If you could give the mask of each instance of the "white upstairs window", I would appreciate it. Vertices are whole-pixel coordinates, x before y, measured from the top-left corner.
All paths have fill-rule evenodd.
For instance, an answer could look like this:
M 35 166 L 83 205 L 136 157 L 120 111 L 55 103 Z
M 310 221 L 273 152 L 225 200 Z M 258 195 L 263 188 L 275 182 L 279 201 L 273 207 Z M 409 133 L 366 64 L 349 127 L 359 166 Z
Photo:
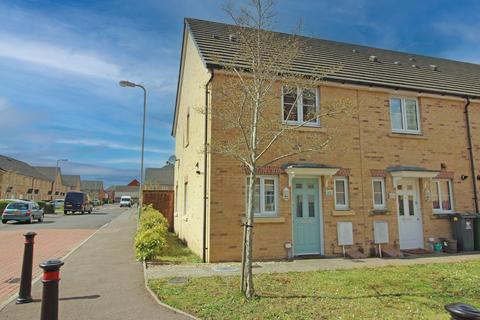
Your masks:
M 292 124 L 302 124 L 306 126 L 319 126 L 320 122 L 318 117 L 319 107 L 318 89 L 307 89 L 295 88 L 284 86 L 282 90 L 282 105 L 283 121 Z
M 420 134 L 419 115 L 419 110 L 418 103 L 416 99 L 401 98 L 390 98 L 390 114 L 391 120 L 392 132 L 405 133 Z

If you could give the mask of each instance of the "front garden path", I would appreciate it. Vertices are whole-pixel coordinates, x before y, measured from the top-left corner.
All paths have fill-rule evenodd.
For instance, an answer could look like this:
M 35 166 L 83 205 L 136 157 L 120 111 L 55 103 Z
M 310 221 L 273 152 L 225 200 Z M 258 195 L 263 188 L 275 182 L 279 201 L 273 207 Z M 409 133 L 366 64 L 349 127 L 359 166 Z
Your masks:
M 325 270 L 348 269 L 374 267 L 438 263 L 459 262 L 473 260 L 480 260 L 480 252 L 465 254 L 440 254 L 424 256 L 412 256 L 394 259 L 391 258 L 387 259 L 374 258 L 358 259 L 354 260 L 342 258 L 302 259 L 295 260 L 291 262 L 284 261 L 270 262 L 256 262 L 253 269 L 255 274 L 268 273 L 303 272 Z M 172 265 L 149 265 L 147 269 L 147 275 L 149 279 L 161 278 L 184 277 L 200 277 L 223 276 L 239 275 L 241 267 L 239 263 L 214 263 L 210 264 L 194 264 Z

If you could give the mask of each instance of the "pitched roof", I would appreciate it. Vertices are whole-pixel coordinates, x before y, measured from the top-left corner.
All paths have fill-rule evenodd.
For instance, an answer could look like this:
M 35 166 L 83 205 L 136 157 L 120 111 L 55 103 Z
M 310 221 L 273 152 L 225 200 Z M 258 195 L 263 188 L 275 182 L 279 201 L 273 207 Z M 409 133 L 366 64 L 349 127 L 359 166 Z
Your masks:
M 99 180 L 81 180 L 81 189 L 82 191 L 87 190 L 91 190 L 98 191 L 103 189 L 103 181 Z
M 55 181 L 57 174 L 57 167 L 47 167 L 35 166 L 34 168 L 49 179 L 51 181 Z M 58 168 L 58 171 L 61 175 L 61 170 L 62 169 Z
M 316 70 L 320 70 L 341 65 L 340 69 L 333 74 L 326 76 L 325 80 L 338 82 L 418 91 L 463 97 L 480 98 L 480 65 L 420 55 L 339 42 L 315 38 L 301 37 L 304 44 L 303 52 L 290 71 L 306 75 L 317 74 Z M 235 59 L 238 44 L 229 39 L 234 26 L 222 23 L 186 18 L 186 26 L 191 32 L 206 67 L 219 68 L 218 62 L 238 64 Z M 277 33 L 281 37 L 290 35 L 283 33 Z
M 174 185 L 174 165 L 170 164 L 167 165 L 161 168 L 146 168 L 145 173 L 145 183 L 147 184 L 166 185 Z
M 81 178 L 80 175 L 62 175 L 62 181 L 65 186 L 68 186 L 73 187 L 77 186 L 77 183 L 80 182 Z
M 45 180 L 49 180 L 49 179 L 33 167 L 26 163 L 22 161 L 6 156 L 0 155 L 0 169 L 3 169 L 5 171 L 11 171 L 19 173 L 23 175 L 40 179 Z

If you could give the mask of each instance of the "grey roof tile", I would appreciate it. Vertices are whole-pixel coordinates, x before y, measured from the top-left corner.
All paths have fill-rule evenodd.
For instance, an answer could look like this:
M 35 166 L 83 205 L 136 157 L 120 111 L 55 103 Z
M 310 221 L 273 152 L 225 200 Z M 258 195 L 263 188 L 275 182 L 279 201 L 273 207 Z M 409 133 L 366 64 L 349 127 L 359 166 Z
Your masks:
M 418 91 L 476 98 L 480 98 L 480 65 L 414 54 L 314 38 L 301 37 L 304 43 L 303 52 L 290 71 L 296 72 L 306 75 L 318 75 L 318 71 L 341 65 L 340 69 L 333 74 L 326 76 L 324 80 Z M 235 61 L 235 54 L 238 44 L 228 38 L 235 27 L 227 24 L 187 18 L 186 23 L 192 34 L 203 60 L 208 67 L 219 67 L 218 62 L 225 63 L 231 63 Z M 284 33 L 276 33 L 280 36 L 290 36 Z
M 174 165 L 169 164 L 161 168 L 146 168 L 145 173 L 145 182 L 146 184 L 169 185 L 174 185 Z
M 11 171 L 19 173 L 23 175 L 40 179 L 45 180 L 50 180 L 50 179 L 37 170 L 32 166 L 22 161 L 6 156 L 0 155 L 0 168 L 5 171 Z

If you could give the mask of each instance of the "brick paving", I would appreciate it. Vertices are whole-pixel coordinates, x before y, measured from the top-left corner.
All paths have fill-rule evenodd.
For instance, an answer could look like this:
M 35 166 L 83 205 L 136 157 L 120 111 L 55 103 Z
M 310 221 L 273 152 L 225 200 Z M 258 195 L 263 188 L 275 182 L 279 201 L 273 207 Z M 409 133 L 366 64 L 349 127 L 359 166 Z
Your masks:
M 95 229 L 38 229 L 36 238 L 35 237 L 33 270 L 33 279 L 41 273 L 41 269 L 38 267 L 39 263 L 45 260 L 53 258 L 61 258 L 78 245 L 89 236 L 95 232 Z M 24 236 L 25 230 L 16 230 L 12 231 L 0 231 L 0 304 L 7 299 L 18 290 L 23 256 L 24 242 Z

